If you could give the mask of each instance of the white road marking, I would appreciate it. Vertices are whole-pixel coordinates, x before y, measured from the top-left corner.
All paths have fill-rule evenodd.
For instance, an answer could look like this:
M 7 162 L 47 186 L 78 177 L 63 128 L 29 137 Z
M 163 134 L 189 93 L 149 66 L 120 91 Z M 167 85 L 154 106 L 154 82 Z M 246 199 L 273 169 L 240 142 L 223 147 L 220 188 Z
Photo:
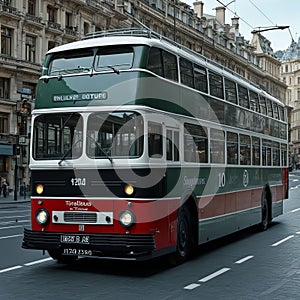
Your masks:
M 293 210 L 290 212 L 294 212 L 292 213 L 299 211 L 300 211 L 300 208 L 298 208 Z
M 194 283 L 190 284 L 184 287 L 184 289 L 188 290 L 192 290 L 200 286 L 200 284 L 199 284 Z
M 43 263 L 54 259 L 51 258 L 49 257 L 44 259 L 43 259 L 27 263 L 23 265 L 18 265 L 4 269 L 0 270 L 0 273 L 3 273 L 11 271 L 22 268 L 22 267 L 27 266 L 31 266 L 36 264 Z
M 15 225 L 17 226 L 12 226 L 0 227 L 0 230 L 5 229 L 19 228 L 21 227 L 21 228 L 25 227 L 22 225 Z
M 297 231 L 296 234 L 299 235 L 300 235 L 300 231 Z
M 20 234 L 16 235 L 6 236 L 0 237 L 0 240 L 5 239 L 19 237 L 23 236 L 23 234 Z
M 0 273 L 3 273 L 18 269 L 22 268 L 22 266 L 20 265 L 16 265 L 18 266 L 15 266 L 8 268 L 0 270 Z
M 273 244 L 272 243 L 272 247 L 278 246 L 279 245 L 290 239 L 294 237 L 294 235 L 291 235 L 287 237 Z
M 253 258 L 255 256 L 250 255 L 250 256 L 245 257 L 235 262 L 235 264 L 241 264 Z
M 26 266 L 30 266 L 41 263 L 46 262 L 52 260 L 54 260 L 50 257 L 43 259 L 27 263 L 23 264 Z
M 230 268 L 224 268 L 220 269 L 220 270 L 213 273 L 197 281 L 200 282 L 206 282 L 226 272 L 230 270 Z

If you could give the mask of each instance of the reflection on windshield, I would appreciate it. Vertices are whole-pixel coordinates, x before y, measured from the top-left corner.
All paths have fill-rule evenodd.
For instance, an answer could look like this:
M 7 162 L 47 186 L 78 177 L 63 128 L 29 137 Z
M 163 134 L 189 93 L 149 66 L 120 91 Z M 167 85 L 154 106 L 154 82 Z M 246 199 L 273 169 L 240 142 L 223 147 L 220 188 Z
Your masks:
M 37 117 L 34 122 L 34 137 L 33 143 L 34 147 L 33 152 L 33 157 L 36 159 L 63 159 L 77 158 L 82 154 L 83 124 L 82 117 L 77 113 L 63 113 L 59 114 L 45 114 Z
M 118 158 L 116 157 L 125 158 L 135 158 L 141 156 L 143 151 L 143 122 L 142 118 L 139 114 L 132 112 L 116 112 L 110 113 L 98 112 L 90 115 L 88 120 L 87 147 L 87 155 L 92 158 L 105 158 L 109 157 Z

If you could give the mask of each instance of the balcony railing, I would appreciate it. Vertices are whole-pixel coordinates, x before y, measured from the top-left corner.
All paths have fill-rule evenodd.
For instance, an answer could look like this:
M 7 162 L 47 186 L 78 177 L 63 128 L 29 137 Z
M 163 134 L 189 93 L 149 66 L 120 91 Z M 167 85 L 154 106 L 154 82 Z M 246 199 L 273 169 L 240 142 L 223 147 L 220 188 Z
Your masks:
M 0 4 L 0 12 L 3 11 L 1 12 L 6 12 L 10 14 L 12 14 L 18 16 L 19 16 L 19 12 L 18 11 L 15 7 L 8 5 L 2 4 L 5 3 L 1 1 Z
M 31 14 L 27 13 L 26 15 L 26 19 L 29 21 L 31 21 L 37 23 L 42 24 L 42 18 L 40 17 L 35 16 Z
M 61 25 L 57 23 L 50 21 L 48 21 L 48 28 L 56 30 L 61 30 Z

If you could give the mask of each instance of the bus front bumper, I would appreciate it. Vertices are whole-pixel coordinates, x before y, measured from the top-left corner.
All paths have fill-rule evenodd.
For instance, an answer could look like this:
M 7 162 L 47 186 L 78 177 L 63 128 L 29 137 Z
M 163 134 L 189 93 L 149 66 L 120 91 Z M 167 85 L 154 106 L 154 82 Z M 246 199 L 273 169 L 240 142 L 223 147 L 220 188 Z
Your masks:
M 65 233 L 34 231 L 25 228 L 22 247 L 26 249 L 53 250 L 59 250 L 63 254 L 69 255 L 103 257 L 109 257 L 113 258 L 118 257 L 126 259 L 135 258 L 152 255 L 156 248 L 155 240 L 153 234 L 101 234 Z

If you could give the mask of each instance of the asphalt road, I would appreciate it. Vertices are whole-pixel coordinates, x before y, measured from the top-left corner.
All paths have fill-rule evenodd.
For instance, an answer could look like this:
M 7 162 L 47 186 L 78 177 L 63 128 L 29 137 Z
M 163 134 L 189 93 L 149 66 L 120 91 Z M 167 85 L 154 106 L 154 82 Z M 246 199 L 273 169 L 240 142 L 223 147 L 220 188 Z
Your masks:
M 275 219 L 268 231 L 259 233 L 254 227 L 249 229 L 200 247 L 196 257 L 182 265 L 173 268 L 168 266 L 164 258 L 144 263 L 138 263 L 114 261 L 103 261 L 95 259 L 82 259 L 70 266 L 56 263 L 46 255 L 42 255 L 41 251 L 27 250 L 21 248 L 23 226 L 29 225 L 30 208 L 28 203 L 0 207 L 0 300 L 17 299 L 138 299 L 261 299 L 299 299 L 300 288 L 300 173 L 290 174 L 290 197 L 285 203 L 283 215 Z

